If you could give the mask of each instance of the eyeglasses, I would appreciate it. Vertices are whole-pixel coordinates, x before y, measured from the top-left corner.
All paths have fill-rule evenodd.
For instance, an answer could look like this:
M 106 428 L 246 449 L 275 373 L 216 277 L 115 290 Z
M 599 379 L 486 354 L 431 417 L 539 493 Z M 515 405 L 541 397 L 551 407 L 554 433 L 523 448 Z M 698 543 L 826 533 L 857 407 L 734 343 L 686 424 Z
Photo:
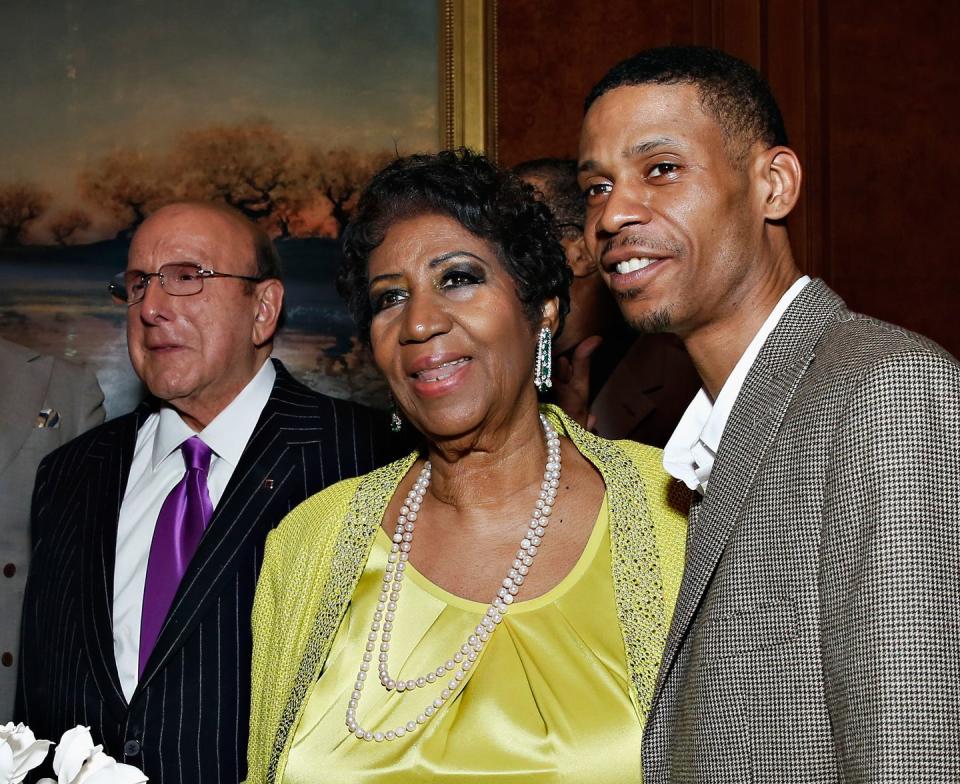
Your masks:
M 189 296 L 199 293 L 203 290 L 204 280 L 211 278 L 233 278 L 254 282 L 261 282 L 265 278 L 224 273 L 204 268 L 198 264 L 190 262 L 177 262 L 163 265 L 157 272 L 149 273 L 133 270 L 118 273 L 109 284 L 108 288 L 115 302 L 129 307 L 140 302 L 144 299 L 150 279 L 156 277 L 165 292 L 173 296 Z

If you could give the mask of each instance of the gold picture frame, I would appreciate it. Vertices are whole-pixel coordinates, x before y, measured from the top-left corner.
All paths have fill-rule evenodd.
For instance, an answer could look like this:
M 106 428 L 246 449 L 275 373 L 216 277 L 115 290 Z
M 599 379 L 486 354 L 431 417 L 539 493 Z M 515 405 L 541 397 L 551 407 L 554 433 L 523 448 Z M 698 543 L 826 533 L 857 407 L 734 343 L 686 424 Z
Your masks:
M 447 149 L 467 147 L 497 159 L 496 31 L 496 0 L 439 0 L 440 43 L 439 74 L 440 86 L 439 117 L 440 147 Z

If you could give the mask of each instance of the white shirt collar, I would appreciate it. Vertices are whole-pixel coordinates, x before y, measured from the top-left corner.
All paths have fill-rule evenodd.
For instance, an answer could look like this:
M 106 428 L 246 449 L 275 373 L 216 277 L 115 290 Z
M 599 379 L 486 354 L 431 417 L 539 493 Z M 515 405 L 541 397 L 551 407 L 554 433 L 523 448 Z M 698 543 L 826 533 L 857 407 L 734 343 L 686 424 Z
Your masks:
M 745 380 L 767 338 L 775 328 L 790 305 L 810 280 L 805 274 L 799 278 L 781 297 L 743 353 L 713 403 L 705 389 L 701 388 L 684 413 L 664 449 L 663 466 L 670 475 L 686 484 L 689 489 L 705 493 L 716 455 L 727 422 Z
M 198 435 L 208 445 L 216 456 L 236 467 L 262 411 L 270 396 L 276 379 L 276 371 L 271 361 L 267 359 L 256 374 L 233 400 L 198 434 L 189 427 L 172 407 L 166 406 L 161 407 L 157 432 L 153 443 L 152 466 L 154 470 L 185 441 L 194 435 Z

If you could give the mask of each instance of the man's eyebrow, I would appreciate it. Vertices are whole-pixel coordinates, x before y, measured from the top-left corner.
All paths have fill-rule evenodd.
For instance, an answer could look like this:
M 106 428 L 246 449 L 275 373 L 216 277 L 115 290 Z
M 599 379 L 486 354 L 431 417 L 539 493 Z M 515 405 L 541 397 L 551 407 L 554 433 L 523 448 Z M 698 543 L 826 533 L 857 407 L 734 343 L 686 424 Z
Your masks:
M 637 157 L 648 154 L 660 147 L 671 146 L 684 146 L 680 140 L 670 137 L 662 136 L 643 141 L 624 149 L 621 154 L 624 158 L 630 158 Z M 602 168 L 598 161 L 587 159 L 578 164 L 578 173 L 595 170 Z
M 635 144 L 623 150 L 622 157 L 629 158 L 645 155 L 660 147 L 682 145 L 679 140 L 669 137 L 658 137 Z
M 578 168 L 578 173 L 591 170 L 597 169 L 599 166 L 598 162 L 591 159 L 587 159 L 579 163 Z

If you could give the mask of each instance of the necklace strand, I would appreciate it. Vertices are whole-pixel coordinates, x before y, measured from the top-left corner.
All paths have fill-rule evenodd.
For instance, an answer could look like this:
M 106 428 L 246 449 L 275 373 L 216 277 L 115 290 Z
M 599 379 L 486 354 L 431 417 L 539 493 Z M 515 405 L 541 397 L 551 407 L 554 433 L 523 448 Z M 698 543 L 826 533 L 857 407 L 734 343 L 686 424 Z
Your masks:
M 431 476 L 431 462 L 427 461 L 401 507 L 377 603 L 359 670 L 346 710 L 345 723 L 349 732 L 364 741 L 391 741 L 413 732 L 428 722 L 460 688 L 484 647 L 514 601 L 529 572 L 547 529 L 559 486 L 561 467 L 560 442 L 557 433 L 542 413 L 540 419 L 545 435 L 547 458 L 539 495 L 526 531 L 507 576 L 474 631 L 453 655 L 435 669 L 415 678 L 392 678 L 389 671 L 390 643 L 404 575 L 413 541 L 414 529 Z M 413 719 L 390 730 L 370 732 L 357 722 L 357 711 L 374 655 L 379 649 L 378 670 L 380 683 L 388 691 L 411 692 L 450 678 L 437 697 Z

